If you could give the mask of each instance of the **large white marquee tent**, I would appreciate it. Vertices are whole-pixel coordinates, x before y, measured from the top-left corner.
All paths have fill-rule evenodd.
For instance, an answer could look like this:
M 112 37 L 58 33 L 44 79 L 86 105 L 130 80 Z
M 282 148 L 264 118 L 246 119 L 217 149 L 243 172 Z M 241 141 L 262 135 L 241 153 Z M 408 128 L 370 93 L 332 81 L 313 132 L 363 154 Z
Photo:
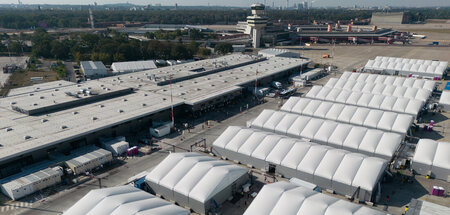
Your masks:
M 370 72 L 372 71 L 385 73 L 393 75 L 402 75 L 406 76 L 413 75 L 432 78 L 437 77 L 442 78 L 448 66 L 448 62 L 444 61 L 438 61 L 415 59 L 377 56 L 374 60 L 369 60 L 364 67 L 364 70 Z
M 361 153 L 371 156 L 376 156 L 387 160 L 391 159 L 399 147 L 402 141 L 402 136 L 396 133 L 386 132 L 374 129 L 369 129 L 364 127 L 341 123 L 333 121 L 314 118 L 280 111 L 268 110 L 264 110 L 260 115 L 251 122 L 251 127 L 292 137 L 308 139 L 314 142 L 325 145 L 329 145 L 333 147 Z
M 326 87 L 333 88 L 348 90 L 355 92 L 369 93 L 370 94 L 392 96 L 402 98 L 417 99 L 426 102 L 430 97 L 432 92 L 428 90 L 410 87 L 400 86 L 396 86 L 387 84 L 367 82 L 361 82 L 353 80 L 331 78 L 324 86 Z
M 450 142 L 439 142 L 429 139 L 420 139 L 417 145 L 416 149 L 415 154 L 412 161 L 412 169 L 416 172 L 422 175 L 430 175 L 436 178 L 448 181 L 450 181 Z
M 353 105 L 386 111 L 390 111 L 398 113 L 406 113 L 412 115 L 416 117 L 421 110 L 424 105 L 424 102 L 420 100 L 406 98 L 402 98 L 391 96 L 381 95 L 377 95 L 334 88 L 323 87 L 319 86 L 314 86 L 305 96 L 305 97 L 313 99 L 328 101 L 333 102 L 344 104 L 348 104 Z
M 246 211 L 245 211 L 244 215 L 297 215 L 299 214 L 310 215 L 387 215 L 385 213 L 366 207 L 339 199 L 334 197 L 328 196 L 285 181 L 265 185 Z
M 352 195 L 360 188 L 359 192 L 357 196 L 362 200 L 370 202 L 377 188 L 377 184 L 383 174 L 387 164 L 385 160 L 378 158 L 370 157 L 357 153 L 352 153 L 345 150 L 334 148 L 270 133 L 242 127 L 230 126 L 219 136 L 213 144 L 213 152 L 217 155 L 249 165 L 259 169 L 268 170 L 270 165 L 275 165 L 275 172 L 289 178 L 294 177 L 316 184 L 321 187 L 334 190 L 337 193 L 344 195 Z
M 214 209 L 216 203 L 220 204 L 227 200 L 233 193 L 239 191 L 237 189 L 248 181 L 248 170 L 224 161 L 221 161 L 208 156 L 190 152 L 191 153 L 173 153 L 168 156 L 159 164 L 146 176 L 145 181 L 152 191 L 162 196 L 167 199 L 174 201 L 180 205 L 189 208 L 198 213 L 202 214 L 206 214 Z
M 378 83 L 400 87 L 406 87 L 411 88 L 424 89 L 429 91 L 433 91 L 436 87 L 436 82 L 429 80 L 424 79 L 408 78 L 396 76 L 382 75 L 365 73 L 361 73 L 349 72 L 347 71 L 342 74 L 339 80 L 354 80 L 359 82 Z
M 189 211 L 178 206 L 174 205 L 151 194 L 129 185 L 92 190 L 65 212 L 64 215 L 141 215 L 190 215 Z
M 302 115 L 345 123 L 348 123 L 354 125 L 377 129 L 389 132 L 395 132 L 405 136 L 414 119 L 411 115 L 384 111 L 349 105 L 341 104 L 318 100 L 313 100 L 306 98 L 294 97 L 290 97 L 280 109 L 282 111 L 289 112 Z

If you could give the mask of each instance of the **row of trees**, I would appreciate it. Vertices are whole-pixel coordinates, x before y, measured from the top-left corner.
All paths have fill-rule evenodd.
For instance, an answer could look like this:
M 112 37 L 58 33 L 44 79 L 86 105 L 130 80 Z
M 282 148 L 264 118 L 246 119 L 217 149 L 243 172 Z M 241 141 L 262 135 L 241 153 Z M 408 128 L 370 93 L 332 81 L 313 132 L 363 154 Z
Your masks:
M 135 11 L 119 10 L 114 11 L 98 10 L 94 11 L 95 19 L 99 26 L 104 22 L 123 22 L 127 21 L 152 23 L 161 24 L 189 24 L 193 25 L 202 24 L 233 24 L 239 21 L 245 20 L 250 13 L 250 9 L 237 9 L 233 10 L 179 10 L 175 11 L 171 10 Z M 10 9 L 12 10 L 0 10 L 0 27 L 4 28 L 21 29 L 25 29 L 41 27 L 57 27 L 61 28 L 74 27 L 89 27 L 87 20 L 89 15 L 87 10 L 80 10 L 76 11 L 68 10 L 44 10 L 40 11 L 36 10 Z M 289 11 L 271 10 L 267 10 L 267 14 L 271 20 L 307 20 L 311 23 L 313 20 L 322 21 L 342 21 L 354 19 L 363 19 L 370 18 L 373 11 L 367 10 L 327 9 L 312 9 L 310 10 Z M 445 8 L 421 8 L 407 9 L 412 21 L 418 20 L 435 19 L 450 19 L 450 7 Z M 405 9 L 395 9 L 402 12 Z
M 192 59 L 195 55 L 199 55 L 205 57 L 212 53 L 207 49 L 199 46 L 199 43 L 193 42 L 186 44 L 179 42 L 160 41 L 158 40 L 144 41 L 130 40 L 127 34 L 112 31 L 108 31 L 102 34 L 91 34 L 71 35 L 65 39 L 59 40 L 41 28 L 35 31 L 31 38 L 33 44 L 32 51 L 33 56 L 39 57 L 60 59 L 64 60 L 73 58 L 75 61 L 92 60 L 99 60 L 106 64 L 111 64 L 112 62 L 129 61 L 148 59 Z

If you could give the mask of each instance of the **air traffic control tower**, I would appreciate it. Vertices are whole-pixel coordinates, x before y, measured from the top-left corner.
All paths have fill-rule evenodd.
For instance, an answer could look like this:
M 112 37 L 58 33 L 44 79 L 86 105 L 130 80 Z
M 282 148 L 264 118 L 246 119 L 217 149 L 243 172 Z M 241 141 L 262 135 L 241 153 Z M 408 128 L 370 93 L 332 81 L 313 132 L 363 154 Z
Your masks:
M 264 28 L 267 24 L 268 19 L 265 15 L 265 5 L 258 3 L 251 5 L 252 15 L 247 17 L 247 22 L 248 24 L 252 29 L 253 48 L 259 48 L 261 40 L 262 32 Z

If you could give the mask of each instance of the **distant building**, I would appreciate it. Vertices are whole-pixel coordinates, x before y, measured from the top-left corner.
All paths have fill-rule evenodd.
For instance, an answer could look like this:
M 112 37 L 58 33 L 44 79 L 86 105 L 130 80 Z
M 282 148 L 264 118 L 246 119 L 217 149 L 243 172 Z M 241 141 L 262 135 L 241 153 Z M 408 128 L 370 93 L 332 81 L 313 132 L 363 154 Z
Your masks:
M 290 52 L 282 49 L 277 49 L 271 48 L 269 49 L 264 49 L 259 51 L 258 54 L 259 55 L 270 58 L 271 57 L 285 57 L 294 58 L 298 58 L 300 57 L 299 53 Z
M 81 68 L 86 78 L 87 77 L 91 78 L 96 77 L 102 77 L 107 76 L 107 69 L 103 63 L 99 61 L 82 61 L 81 63 L 80 61 Z
M 374 25 L 381 25 L 386 24 L 384 25 L 399 24 L 405 24 L 409 23 L 409 16 L 408 16 L 403 12 L 397 12 L 393 13 L 389 12 L 374 12 L 373 14 L 372 12 L 371 24 Z
M 268 18 L 265 15 L 265 5 L 257 3 L 257 4 L 250 5 L 252 10 L 252 15 L 247 17 L 247 22 L 249 26 L 253 29 L 252 36 L 253 42 L 253 46 L 254 48 L 258 48 L 260 47 L 262 34 L 264 29 L 267 25 Z
M 232 45 L 233 49 L 233 52 L 244 52 L 246 48 L 246 46 L 244 45 Z

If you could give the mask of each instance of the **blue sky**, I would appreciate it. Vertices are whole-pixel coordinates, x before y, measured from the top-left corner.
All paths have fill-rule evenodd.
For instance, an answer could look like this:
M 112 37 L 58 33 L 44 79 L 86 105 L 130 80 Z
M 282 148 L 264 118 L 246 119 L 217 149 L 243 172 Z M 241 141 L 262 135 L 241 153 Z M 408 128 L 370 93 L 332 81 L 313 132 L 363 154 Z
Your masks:
M 351 6 L 355 5 L 364 6 L 383 6 L 387 5 L 392 6 L 409 6 L 413 7 L 432 6 L 450 6 L 450 0 L 315 0 L 312 6 Z M 196 5 L 210 5 L 233 6 L 240 6 L 244 7 L 250 5 L 251 3 L 258 2 L 264 3 L 264 0 L 255 1 L 247 0 L 230 0 L 226 1 L 220 0 L 128 0 L 128 2 L 130 3 L 143 5 L 150 4 L 174 5 L 176 2 L 179 5 L 187 5 L 191 6 Z M 75 1 L 71 0 L 20 0 L 25 4 L 92 4 L 96 1 L 99 4 L 122 3 L 126 3 L 127 0 L 80 0 Z M 286 0 L 265 0 L 266 4 L 271 6 L 273 1 L 276 6 L 286 6 Z M 4 4 L 17 3 L 17 0 L 0 0 L 0 4 Z M 299 3 L 303 0 L 289 0 L 289 4 Z

